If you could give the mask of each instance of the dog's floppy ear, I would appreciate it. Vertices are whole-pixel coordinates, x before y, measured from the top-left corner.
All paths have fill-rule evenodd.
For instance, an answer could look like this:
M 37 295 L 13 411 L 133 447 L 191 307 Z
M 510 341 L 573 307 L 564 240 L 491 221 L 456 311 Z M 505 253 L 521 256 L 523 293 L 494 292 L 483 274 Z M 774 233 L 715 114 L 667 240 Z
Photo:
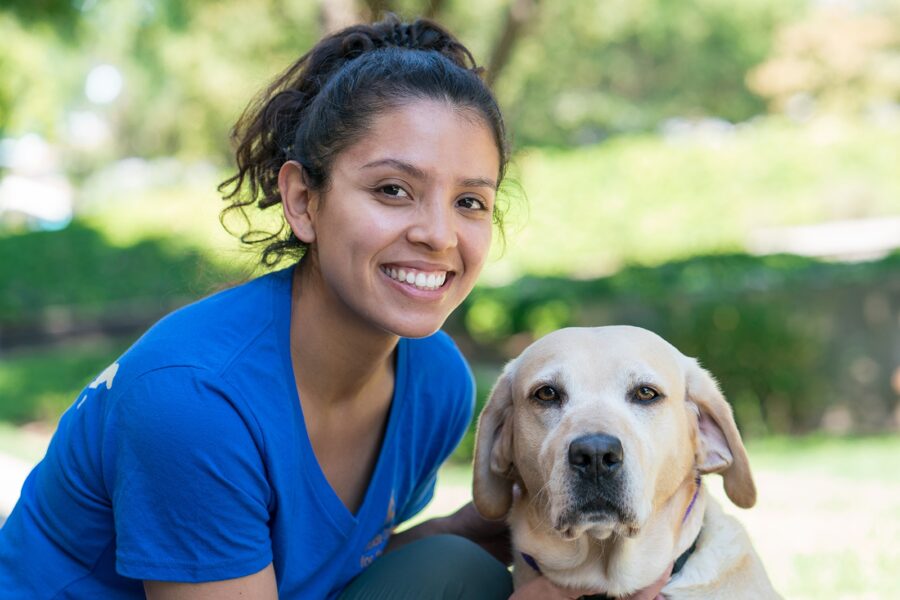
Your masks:
M 508 364 L 503 373 L 493 388 L 488 401 L 478 421 L 473 470 L 473 498 L 475 506 L 481 515 L 489 519 L 499 519 L 505 516 L 512 504 L 512 489 L 515 471 L 512 459 L 513 427 L 511 420 L 512 414 L 512 368 Z
M 686 373 L 687 401 L 696 408 L 698 421 L 697 467 L 701 473 L 722 473 L 725 490 L 728 496 L 735 505 L 744 508 L 751 508 L 756 503 L 756 491 L 747 455 L 730 407 L 712 376 L 693 359 L 688 359 Z

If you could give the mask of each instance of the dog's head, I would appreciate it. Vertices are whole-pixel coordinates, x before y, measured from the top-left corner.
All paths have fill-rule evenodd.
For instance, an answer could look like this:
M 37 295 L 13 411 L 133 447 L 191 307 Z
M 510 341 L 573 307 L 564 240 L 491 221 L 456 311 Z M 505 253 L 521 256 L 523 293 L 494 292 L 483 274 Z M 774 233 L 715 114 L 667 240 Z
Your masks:
M 510 510 L 515 482 L 563 537 L 573 539 L 587 532 L 600 540 L 614 533 L 628 536 L 636 534 L 658 505 L 671 496 L 693 472 L 723 474 L 727 496 L 739 507 L 753 506 L 756 494 L 745 450 L 729 407 L 710 374 L 654 333 L 634 327 L 563 328 L 540 339 L 505 367 L 479 420 L 474 465 L 474 502 L 484 517 L 501 518 Z

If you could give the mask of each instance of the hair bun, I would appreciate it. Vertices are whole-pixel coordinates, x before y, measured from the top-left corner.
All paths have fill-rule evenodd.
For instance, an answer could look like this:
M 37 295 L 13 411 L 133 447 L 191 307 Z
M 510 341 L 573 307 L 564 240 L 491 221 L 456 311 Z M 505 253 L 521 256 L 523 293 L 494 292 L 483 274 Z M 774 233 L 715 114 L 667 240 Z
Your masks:
M 412 34 L 414 41 L 415 47 L 432 50 L 441 51 L 454 43 L 455 39 L 447 32 L 442 29 L 438 25 L 426 20 L 420 20 L 408 27 L 414 30 Z
M 416 49 L 416 41 L 412 31 L 412 27 L 408 24 L 402 23 L 395 23 L 393 27 L 388 34 L 386 42 L 390 45 L 403 48 Z
M 374 49 L 376 46 L 370 35 L 363 31 L 354 31 L 347 34 L 341 42 L 341 54 L 344 59 L 351 60 L 370 50 Z

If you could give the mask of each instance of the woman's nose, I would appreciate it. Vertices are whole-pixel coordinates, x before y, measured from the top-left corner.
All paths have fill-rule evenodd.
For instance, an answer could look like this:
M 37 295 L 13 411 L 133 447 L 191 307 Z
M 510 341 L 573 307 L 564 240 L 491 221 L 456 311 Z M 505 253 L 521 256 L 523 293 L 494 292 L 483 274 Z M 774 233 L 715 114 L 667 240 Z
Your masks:
M 454 247 L 457 243 L 457 235 L 455 217 L 452 207 L 445 206 L 439 202 L 427 202 L 420 205 L 420 209 L 415 212 L 414 221 L 408 229 L 408 238 L 412 243 L 425 245 L 435 251 L 441 251 Z

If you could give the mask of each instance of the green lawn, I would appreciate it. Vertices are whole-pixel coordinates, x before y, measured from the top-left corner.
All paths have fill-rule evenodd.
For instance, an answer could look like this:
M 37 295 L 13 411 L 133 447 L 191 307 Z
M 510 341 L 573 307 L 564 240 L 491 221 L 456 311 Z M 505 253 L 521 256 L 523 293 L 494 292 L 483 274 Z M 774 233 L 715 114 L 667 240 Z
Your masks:
M 40 421 L 52 426 L 67 407 L 74 402 L 79 391 L 126 349 L 133 340 L 113 339 L 92 339 L 51 349 L 44 349 L 6 354 L 0 362 L 0 423 L 7 422 L 19 423 Z
M 529 216 L 513 214 L 511 221 L 521 223 L 521 231 L 513 233 L 507 255 L 487 268 L 487 279 L 507 279 L 523 273 L 577 275 L 608 273 L 629 262 L 652 265 L 700 254 L 741 250 L 755 229 L 864 217 L 900 214 L 900 179 L 896 175 L 896 156 L 900 154 L 900 128 L 837 121 L 821 122 L 805 128 L 771 120 L 741 127 L 723 138 L 669 141 L 653 135 L 620 137 L 601 145 L 572 149 L 536 149 L 525 151 L 516 158 L 513 169 L 529 199 Z

